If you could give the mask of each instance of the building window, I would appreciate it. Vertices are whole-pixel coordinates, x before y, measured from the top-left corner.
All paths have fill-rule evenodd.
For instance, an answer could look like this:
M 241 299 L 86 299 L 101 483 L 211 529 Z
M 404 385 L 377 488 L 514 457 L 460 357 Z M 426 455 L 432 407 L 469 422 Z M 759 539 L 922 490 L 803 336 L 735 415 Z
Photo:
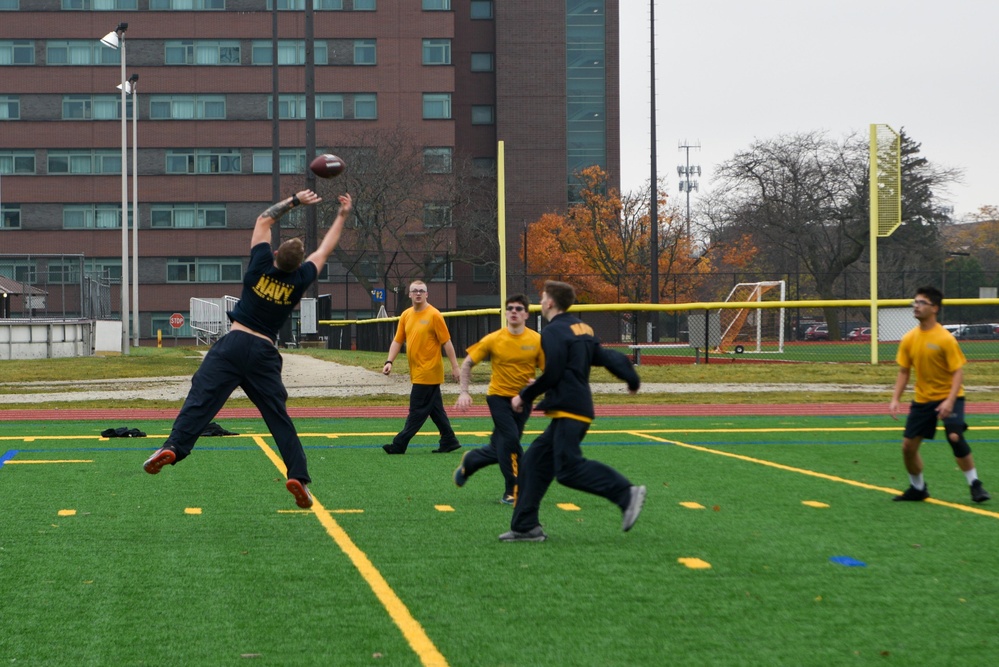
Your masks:
M 0 10 L 15 10 L 15 11 L 19 9 L 19 0 L 0 0 Z
M 0 204 L 0 229 L 19 229 L 21 226 L 20 219 L 21 215 L 20 210 L 20 205 L 14 204 Z
M 185 320 L 183 326 L 175 328 L 169 323 L 173 313 L 151 313 L 151 335 L 156 335 L 156 332 L 160 332 L 165 336 L 183 337 L 185 338 L 195 336 L 190 327 L 190 320 L 189 313 L 185 314 Z
M 487 20 L 493 18 L 493 4 L 492 0 L 471 0 L 470 7 L 470 18 L 474 20 Z
M 279 174 L 299 174 L 304 173 L 306 166 L 304 149 L 282 149 L 279 153 Z M 273 158 L 271 149 L 254 149 L 252 160 L 252 172 L 256 174 L 273 174 Z
M 89 275 L 94 275 L 107 280 L 120 280 L 122 276 L 121 267 L 121 259 L 105 258 L 98 259 L 90 259 L 85 261 L 85 272 Z
M 240 65 L 240 42 L 236 40 L 167 40 L 165 44 L 165 64 L 170 65 Z
M 150 95 L 150 118 L 178 120 L 191 119 L 226 119 L 226 99 L 225 95 Z
M 425 148 L 423 156 L 424 166 L 424 170 L 428 173 L 451 173 L 452 169 L 452 159 L 453 149 L 449 147 L 435 147 L 433 148 Z
M 117 120 L 121 118 L 120 111 L 120 96 L 112 95 L 64 95 L 62 101 L 62 120 Z M 129 96 L 126 100 L 126 113 L 131 117 L 131 99 Z
M 55 260 L 53 259 L 48 261 L 47 270 L 47 282 L 50 284 L 76 284 L 80 283 L 80 274 L 81 262 L 78 260 Z
M 343 10 L 343 0 L 314 0 L 313 6 L 315 10 Z M 298 11 L 303 11 L 305 8 L 304 0 L 278 0 L 277 10 L 281 11 L 285 10 Z M 354 9 L 367 9 L 367 7 L 358 7 L 359 4 L 366 5 L 370 5 L 373 10 L 375 0 L 354 0 Z M 273 9 L 273 0 L 267 0 L 266 8 L 269 11 Z
M 37 270 L 35 262 L 22 260 L 0 260 L 0 276 L 15 280 L 19 282 L 31 284 L 37 282 Z
M 473 105 L 471 109 L 471 120 L 473 125 L 491 125 L 495 124 L 495 113 L 494 106 L 490 105 Z
M 494 264 L 490 264 L 486 265 L 472 265 L 472 281 L 478 283 L 489 283 L 498 282 L 498 267 Z
M 494 53 L 480 52 L 471 54 L 471 71 L 476 72 L 492 72 L 495 70 L 494 57 Z
M 376 120 L 378 116 L 377 103 L 377 98 L 376 94 L 354 94 L 354 119 Z
M 106 46 L 98 40 L 50 40 L 47 44 L 46 64 L 51 65 L 116 65 L 120 63 L 120 51 Z
M 447 11 L 451 10 L 451 0 L 422 0 L 422 9 L 426 11 Z
M 343 95 L 335 94 L 316 95 L 315 106 L 316 104 L 315 114 L 317 119 L 330 120 L 338 120 L 344 118 L 344 104 Z M 304 109 L 304 97 L 302 97 L 302 104 Z
M 451 39 L 423 39 L 423 65 L 451 65 Z
M 423 93 L 423 119 L 451 119 L 451 95 L 448 93 Z
M 492 177 L 496 175 L 497 171 L 497 162 L 495 157 L 477 157 L 472 159 L 472 164 L 475 176 L 484 177 Z
M 83 10 L 102 11 L 125 10 L 137 10 L 137 0 L 62 0 L 61 9 L 66 10 Z
M 178 282 L 209 283 L 237 283 L 242 281 L 242 263 L 240 258 L 176 258 L 167 260 L 166 279 L 167 283 Z
M 20 109 L 19 96 L 0 95 L 0 121 L 5 120 L 18 120 L 20 117 Z
M 34 43 L 30 40 L 0 40 L 0 65 L 29 65 L 34 64 Z
M 447 282 L 454 281 L 453 262 L 446 261 L 446 256 L 433 256 L 430 261 L 435 267 L 434 275 L 431 279 L 432 282 Z
M 64 205 L 63 210 L 63 228 L 68 229 L 121 229 L 121 204 L 99 205 Z
M 47 168 L 48 174 L 120 174 L 122 168 L 120 151 L 110 150 L 80 151 L 76 150 L 66 151 L 49 150 Z
M 427 203 L 424 206 L 424 227 L 431 228 L 450 227 L 452 223 L 451 207 L 447 204 Z
M 224 204 L 186 204 L 155 204 L 151 206 L 151 228 L 226 228 L 226 208 Z
M 0 152 L 0 174 L 35 174 L 35 157 L 33 152 L 21 151 L 9 151 L 5 152 Z
M 278 65 L 305 65 L 305 40 L 278 40 Z M 271 65 L 273 61 L 273 44 L 271 40 L 253 40 L 251 52 L 252 64 L 257 65 Z M 327 42 L 317 39 L 314 43 L 314 60 L 317 65 L 328 65 L 328 55 Z
M 354 0 L 353 5 L 353 11 L 376 11 L 376 0 Z
M 165 10 L 187 11 L 194 10 L 225 10 L 225 0 L 149 0 L 149 7 L 150 11 Z
M 354 65 L 376 65 L 376 40 L 372 39 L 358 39 L 354 41 Z
M 171 174 L 240 174 L 240 154 L 238 150 L 206 149 L 193 150 L 174 149 L 168 151 L 166 157 L 166 173 Z

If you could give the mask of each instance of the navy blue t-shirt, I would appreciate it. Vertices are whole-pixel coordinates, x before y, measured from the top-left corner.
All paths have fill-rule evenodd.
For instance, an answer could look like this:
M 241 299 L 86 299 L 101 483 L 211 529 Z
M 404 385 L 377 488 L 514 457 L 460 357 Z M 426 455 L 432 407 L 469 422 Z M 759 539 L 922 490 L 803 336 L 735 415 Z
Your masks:
M 307 260 L 296 271 L 289 273 L 274 267 L 274 258 L 270 243 L 265 242 L 256 245 L 251 249 L 250 258 L 243 280 L 243 288 L 240 300 L 232 311 L 227 313 L 230 319 L 276 340 L 280 329 L 307 289 L 317 277 L 317 267 Z

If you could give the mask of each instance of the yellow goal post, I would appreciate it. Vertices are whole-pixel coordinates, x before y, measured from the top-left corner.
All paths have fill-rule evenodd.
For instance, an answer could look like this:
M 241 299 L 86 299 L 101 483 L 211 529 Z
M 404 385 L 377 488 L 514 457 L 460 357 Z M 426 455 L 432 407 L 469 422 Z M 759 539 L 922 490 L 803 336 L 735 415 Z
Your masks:
M 877 239 L 890 236 L 901 224 L 901 166 L 900 135 L 886 124 L 871 124 L 869 142 L 870 238 L 870 254 L 871 364 L 878 364 L 878 262 Z

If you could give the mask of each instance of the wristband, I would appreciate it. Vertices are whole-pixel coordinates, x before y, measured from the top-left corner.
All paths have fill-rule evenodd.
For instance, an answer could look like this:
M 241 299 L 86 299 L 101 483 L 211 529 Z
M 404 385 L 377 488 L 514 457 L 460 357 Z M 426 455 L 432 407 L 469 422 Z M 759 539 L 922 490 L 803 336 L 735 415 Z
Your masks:
M 393 364 L 393 361 L 387 359 L 385 363 L 391 365 Z
M 298 198 L 297 194 L 293 194 L 291 198 L 291 205 L 292 207 L 296 207 L 300 205 L 301 203 L 300 199 Z

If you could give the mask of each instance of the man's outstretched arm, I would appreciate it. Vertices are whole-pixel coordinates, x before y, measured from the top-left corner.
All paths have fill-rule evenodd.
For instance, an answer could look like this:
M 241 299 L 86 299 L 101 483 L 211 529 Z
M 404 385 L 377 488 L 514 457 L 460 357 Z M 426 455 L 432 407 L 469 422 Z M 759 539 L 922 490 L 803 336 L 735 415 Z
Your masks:
M 331 226 L 327 231 L 318 248 L 305 260 L 313 263 L 321 271 L 329 256 L 337 245 L 341 236 L 343 227 L 352 210 L 352 199 L 350 194 L 345 194 L 338 197 L 340 205 L 339 210 Z
M 259 244 L 271 241 L 271 228 L 275 222 L 292 209 L 300 205 L 312 205 L 321 201 L 321 197 L 310 190 L 303 190 L 288 198 L 274 204 L 259 215 L 256 221 L 251 241 L 251 248 Z

